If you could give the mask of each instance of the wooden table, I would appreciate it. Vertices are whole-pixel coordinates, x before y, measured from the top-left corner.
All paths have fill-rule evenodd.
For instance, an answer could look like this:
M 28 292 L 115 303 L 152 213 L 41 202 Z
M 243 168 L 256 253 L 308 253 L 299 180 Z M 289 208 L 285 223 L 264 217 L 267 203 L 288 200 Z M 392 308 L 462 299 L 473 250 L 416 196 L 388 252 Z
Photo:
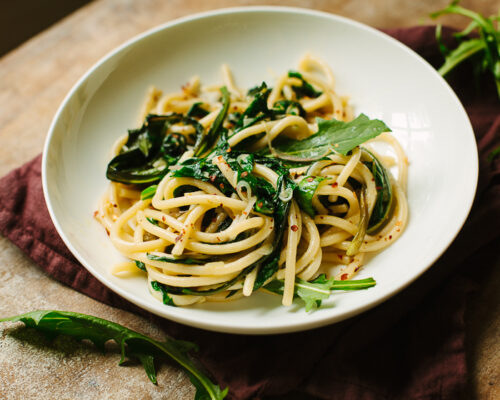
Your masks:
M 135 35 L 158 24 L 192 13 L 229 6 L 260 4 L 264 2 L 249 0 L 218 1 L 178 0 L 172 1 L 96 0 L 0 59 L 0 177 L 40 153 L 51 120 L 64 96 L 81 75 L 100 58 L 116 46 Z M 158 387 L 150 384 L 140 366 L 117 367 L 118 355 L 103 355 L 71 340 L 59 339 L 52 346 L 41 336 L 25 330 L 13 330 L 4 324 L 0 328 L 0 399 L 33 399 L 37 398 L 78 399 L 110 398 L 117 399 L 178 399 L 193 398 L 194 392 L 187 377 L 174 366 L 164 365 L 160 370 Z M 158 338 L 163 335 L 158 328 L 141 318 L 126 312 L 103 305 L 62 285 L 40 272 L 36 265 L 4 238 L 0 236 L 0 316 L 7 316 L 39 308 L 72 310 L 92 314 L 115 321 Z M 496 269 L 469 313 L 468 347 L 467 354 L 470 365 L 470 397 L 481 399 L 500 399 L 500 269 Z M 265 3 L 314 8 L 346 16 L 376 27 L 401 27 L 419 24 L 427 14 L 446 5 L 447 0 L 405 1 L 388 0 L 356 1 L 299 0 L 295 1 L 269 1 Z M 462 4 L 488 15 L 498 12 L 500 1 L 468 0 Z M 449 17 L 445 22 L 463 28 L 464 20 Z

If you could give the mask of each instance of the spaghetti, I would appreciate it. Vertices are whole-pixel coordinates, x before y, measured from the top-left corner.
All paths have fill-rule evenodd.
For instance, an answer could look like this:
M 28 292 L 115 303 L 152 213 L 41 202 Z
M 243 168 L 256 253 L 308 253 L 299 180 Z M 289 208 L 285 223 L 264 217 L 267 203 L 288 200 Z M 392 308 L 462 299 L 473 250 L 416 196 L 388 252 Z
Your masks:
M 177 93 L 165 94 L 154 88 L 150 89 L 140 115 L 141 128 L 130 131 L 115 143 L 107 173 L 111 182 L 95 215 L 108 232 L 114 246 L 130 260 L 116 265 L 112 272 L 119 275 L 146 270 L 151 293 L 167 304 L 183 306 L 205 301 L 227 301 L 249 296 L 257 290 L 267 290 L 282 294 L 282 303 L 289 306 L 297 295 L 297 283 L 323 283 L 331 277 L 336 281 L 351 281 L 363 264 L 366 254 L 384 249 L 401 235 L 407 222 L 408 211 L 405 193 L 407 170 L 407 160 L 402 149 L 383 122 L 362 115 L 354 119 L 348 99 L 335 93 L 335 79 L 328 66 L 320 59 L 307 55 L 300 60 L 297 71 L 291 71 L 278 78 L 272 89 L 264 83 L 244 93 L 235 83 L 227 66 L 222 66 L 224 85 L 202 87 L 198 77 L 193 78 Z M 393 147 L 395 156 L 379 156 L 371 145 L 375 140 Z M 398 179 L 394 179 L 387 168 L 397 165 Z

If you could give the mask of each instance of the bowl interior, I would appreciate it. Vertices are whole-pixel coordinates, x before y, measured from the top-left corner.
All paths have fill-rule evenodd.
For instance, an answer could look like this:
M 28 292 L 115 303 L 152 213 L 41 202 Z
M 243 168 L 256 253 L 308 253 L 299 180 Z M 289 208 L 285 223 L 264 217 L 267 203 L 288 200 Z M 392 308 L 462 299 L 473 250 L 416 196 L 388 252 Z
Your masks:
M 343 18 L 312 11 L 266 7 L 218 11 L 173 22 L 149 32 L 127 43 L 103 59 L 81 79 L 66 98 L 52 124 L 44 151 L 43 172 L 44 188 L 49 211 L 62 238 L 81 263 L 103 283 L 130 301 L 159 315 L 187 324 L 213 330 L 241 333 L 274 333 L 301 330 L 341 320 L 376 305 L 403 288 L 425 271 L 447 247 L 461 228 L 471 206 L 477 179 L 477 152 L 472 129 L 463 108 L 450 88 L 426 62 L 404 46 L 380 32 Z M 111 265 L 122 259 L 108 239 L 104 230 L 92 217 L 98 201 L 107 186 L 105 172 L 111 146 L 118 136 L 135 127 L 138 112 L 147 88 L 152 84 L 166 92 L 175 91 L 193 75 L 199 75 L 204 84 L 221 83 L 220 65 L 229 63 L 239 87 L 248 88 L 265 80 L 272 84 L 274 76 L 295 67 L 298 60 L 306 51 L 325 59 L 335 74 L 338 93 L 350 96 L 356 114 L 362 113 L 384 120 L 404 147 L 409 160 L 408 194 L 410 217 L 408 227 L 400 239 L 386 250 L 373 257 L 360 273 L 360 278 L 373 276 L 378 284 L 370 290 L 333 295 L 320 310 L 308 314 L 299 307 L 280 307 L 280 298 L 260 293 L 250 298 L 225 304 L 206 304 L 190 308 L 169 307 L 160 303 L 149 294 L 145 277 L 121 279 L 110 274 Z

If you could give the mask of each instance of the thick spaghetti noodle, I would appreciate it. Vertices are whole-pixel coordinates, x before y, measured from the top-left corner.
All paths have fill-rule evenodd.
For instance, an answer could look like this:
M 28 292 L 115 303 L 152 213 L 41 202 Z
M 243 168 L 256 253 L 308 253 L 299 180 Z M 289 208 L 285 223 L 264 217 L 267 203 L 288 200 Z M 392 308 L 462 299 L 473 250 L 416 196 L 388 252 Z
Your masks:
M 347 98 L 336 95 L 334 75 L 323 61 L 308 55 L 300 60 L 297 71 L 291 71 L 278 78 L 272 90 L 264 83 L 245 94 L 234 82 L 228 68 L 223 66 L 224 86 L 202 87 L 196 76 L 177 93 L 164 95 L 157 89 L 151 89 L 141 111 L 141 128 L 131 131 L 116 142 L 107 174 L 112 181 L 96 212 L 98 219 L 106 228 L 115 247 L 130 260 L 116 266 L 112 272 L 120 274 L 146 270 L 152 294 L 167 304 L 186 305 L 204 301 L 225 301 L 251 295 L 256 290 L 263 289 L 282 294 L 283 305 L 291 305 L 294 296 L 303 297 L 297 286 L 328 290 L 336 288 L 352 289 L 372 286 L 374 281 L 352 281 L 368 253 L 378 251 L 388 246 L 400 236 L 406 224 L 408 212 L 405 194 L 407 161 L 402 149 L 383 122 L 362 115 L 354 120 Z M 393 148 L 394 157 L 377 156 L 370 143 L 374 141 L 383 141 Z M 398 180 L 393 178 L 386 167 L 397 166 Z

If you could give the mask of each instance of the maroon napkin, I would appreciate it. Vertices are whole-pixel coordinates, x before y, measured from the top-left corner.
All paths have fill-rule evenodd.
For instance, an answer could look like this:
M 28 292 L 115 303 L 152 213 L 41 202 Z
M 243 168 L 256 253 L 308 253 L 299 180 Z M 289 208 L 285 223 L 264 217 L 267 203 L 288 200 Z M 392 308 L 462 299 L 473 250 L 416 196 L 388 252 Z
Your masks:
M 466 108 L 474 127 L 480 155 L 480 179 L 474 206 L 462 231 L 448 250 L 432 268 L 406 290 L 371 311 L 334 325 L 304 332 L 282 335 L 260 336 L 231 335 L 199 330 L 156 317 L 136 307 L 103 286 L 76 261 L 58 236 L 45 208 L 40 177 L 40 156 L 0 180 L 0 231 L 27 254 L 50 276 L 102 302 L 148 316 L 173 337 L 196 342 L 201 347 L 197 357 L 222 387 L 230 386 L 230 399 L 261 398 L 268 395 L 288 395 L 293 392 L 301 392 L 324 399 L 420 399 L 457 399 L 464 393 L 467 376 L 467 367 L 465 359 L 465 309 L 479 282 L 479 276 L 486 276 L 493 263 L 495 251 L 500 243 L 498 224 L 500 220 L 500 157 L 489 163 L 487 156 L 500 142 L 500 106 L 493 83 L 483 80 L 480 93 L 471 77 L 472 73 L 465 65 L 451 77 L 451 83 Z M 435 66 L 442 63 L 431 26 L 386 31 L 391 35 L 414 49 Z M 444 31 L 447 42 L 453 41 L 450 29 Z

